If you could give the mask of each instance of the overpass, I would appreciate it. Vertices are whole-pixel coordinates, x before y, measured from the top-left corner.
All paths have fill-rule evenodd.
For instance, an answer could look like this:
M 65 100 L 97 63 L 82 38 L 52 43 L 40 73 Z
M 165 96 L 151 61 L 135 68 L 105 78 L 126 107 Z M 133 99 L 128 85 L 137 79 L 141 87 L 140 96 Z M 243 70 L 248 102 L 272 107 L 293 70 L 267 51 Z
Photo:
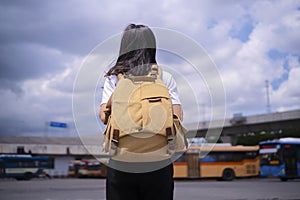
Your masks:
M 215 132 L 217 136 L 221 131 L 221 138 L 223 142 L 229 142 L 234 144 L 237 136 L 250 133 L 269 132 L 276 132 L 290 130 L 300 130 L 300 109 L 297 110 L 294 110 L 282 112 L 278 112 L 251 116 L 244 116 L 240 114 L 236 114 L 231 118 L 223 120 L 219 120 L 208 122 L 201 122 L 187 125 L 187 128 L 192 127 L 194 128 L 189 129 L 189 134 L 198 137 L 205 137 L 209 131 L 213 136 Z M 199 129 L 195 129 L 196 126 Z M 300 131 L 299 136 L 300 138 Z

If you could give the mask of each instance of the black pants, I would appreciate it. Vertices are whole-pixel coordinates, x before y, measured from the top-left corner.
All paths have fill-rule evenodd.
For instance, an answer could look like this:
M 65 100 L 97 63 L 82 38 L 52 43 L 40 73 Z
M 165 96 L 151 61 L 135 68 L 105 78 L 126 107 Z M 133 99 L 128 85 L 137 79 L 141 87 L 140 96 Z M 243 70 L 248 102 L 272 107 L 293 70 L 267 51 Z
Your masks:
M 171 164 L 163 168 L 155 171 L 143 173 L 130 173 L 116 170 L 112 168 L 108 168 L 106 186 L 106 192 L 107 200 L 172 200 L 173 198 L 174 185 L 173 178 L 173 165 Z

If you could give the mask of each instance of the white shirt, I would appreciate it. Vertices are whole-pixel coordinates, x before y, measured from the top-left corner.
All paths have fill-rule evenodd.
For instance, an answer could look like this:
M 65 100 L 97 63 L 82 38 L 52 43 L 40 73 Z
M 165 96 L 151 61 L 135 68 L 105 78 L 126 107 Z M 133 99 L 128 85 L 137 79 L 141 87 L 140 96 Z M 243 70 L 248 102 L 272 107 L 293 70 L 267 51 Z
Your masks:
M 162 74 L 161 78 L 163 82 L 166 86 L 168 88 L 172 103 L 173 104 L 181 104 L 180 100 L 178 95 L 176 82 L 170 73 L 164 71 Z M 118 80 L 117 76 L 114 75 L 107 77 L 105 80 L 102 97 L 101 105 L 105 103 L 107 103 L 115 88 L 117 84 Z

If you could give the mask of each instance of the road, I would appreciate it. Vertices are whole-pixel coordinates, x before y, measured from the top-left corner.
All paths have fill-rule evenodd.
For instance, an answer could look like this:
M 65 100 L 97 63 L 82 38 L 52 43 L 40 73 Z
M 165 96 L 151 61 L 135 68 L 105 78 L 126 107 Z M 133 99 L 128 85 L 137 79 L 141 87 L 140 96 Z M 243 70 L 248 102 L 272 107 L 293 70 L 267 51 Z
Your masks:
M 198 200 L 202 199 L 209 200 L 288 200 L 286 199 L 293 200 L 300 199 L 300 180 L 294 180 L 286 182 L 282 182 L 277 179 L 240 179 L 229 182 L 218 181 L 214 180 L 175 180 L 175 200 Z M 34 179 L 30 181 L 17 181 L 10 179 L 0 180 L 0 199 L 3 200 L 100 200 L 105 199 L 105 179 L 73 179 L 68 178 L 64 179 Z

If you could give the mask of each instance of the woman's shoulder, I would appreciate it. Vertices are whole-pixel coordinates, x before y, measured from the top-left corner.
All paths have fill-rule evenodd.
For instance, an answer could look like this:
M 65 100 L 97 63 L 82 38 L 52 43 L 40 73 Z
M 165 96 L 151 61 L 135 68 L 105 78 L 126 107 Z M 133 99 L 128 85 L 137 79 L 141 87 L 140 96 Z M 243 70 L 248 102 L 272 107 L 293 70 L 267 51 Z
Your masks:
M 108 87 L 113 89 L 114 88 L 115 88 L 118 82 L 118 79 L 116 75 L 109 75 L 111 76 L 107 76 L 105 79 L 104 87 Z
M 113 83 L 117 83 L 118 81 L 118 79 L 116 75 L 111 75 L 106 77 L 106 81 L 112 82 Z
M 168 82 L 169 84 L 173 79 L 173 78 L 172 74 L 166 71 L 162 71 L 162 73 L 161 77 L 162 81 L 166 83 L 168 86 Z

